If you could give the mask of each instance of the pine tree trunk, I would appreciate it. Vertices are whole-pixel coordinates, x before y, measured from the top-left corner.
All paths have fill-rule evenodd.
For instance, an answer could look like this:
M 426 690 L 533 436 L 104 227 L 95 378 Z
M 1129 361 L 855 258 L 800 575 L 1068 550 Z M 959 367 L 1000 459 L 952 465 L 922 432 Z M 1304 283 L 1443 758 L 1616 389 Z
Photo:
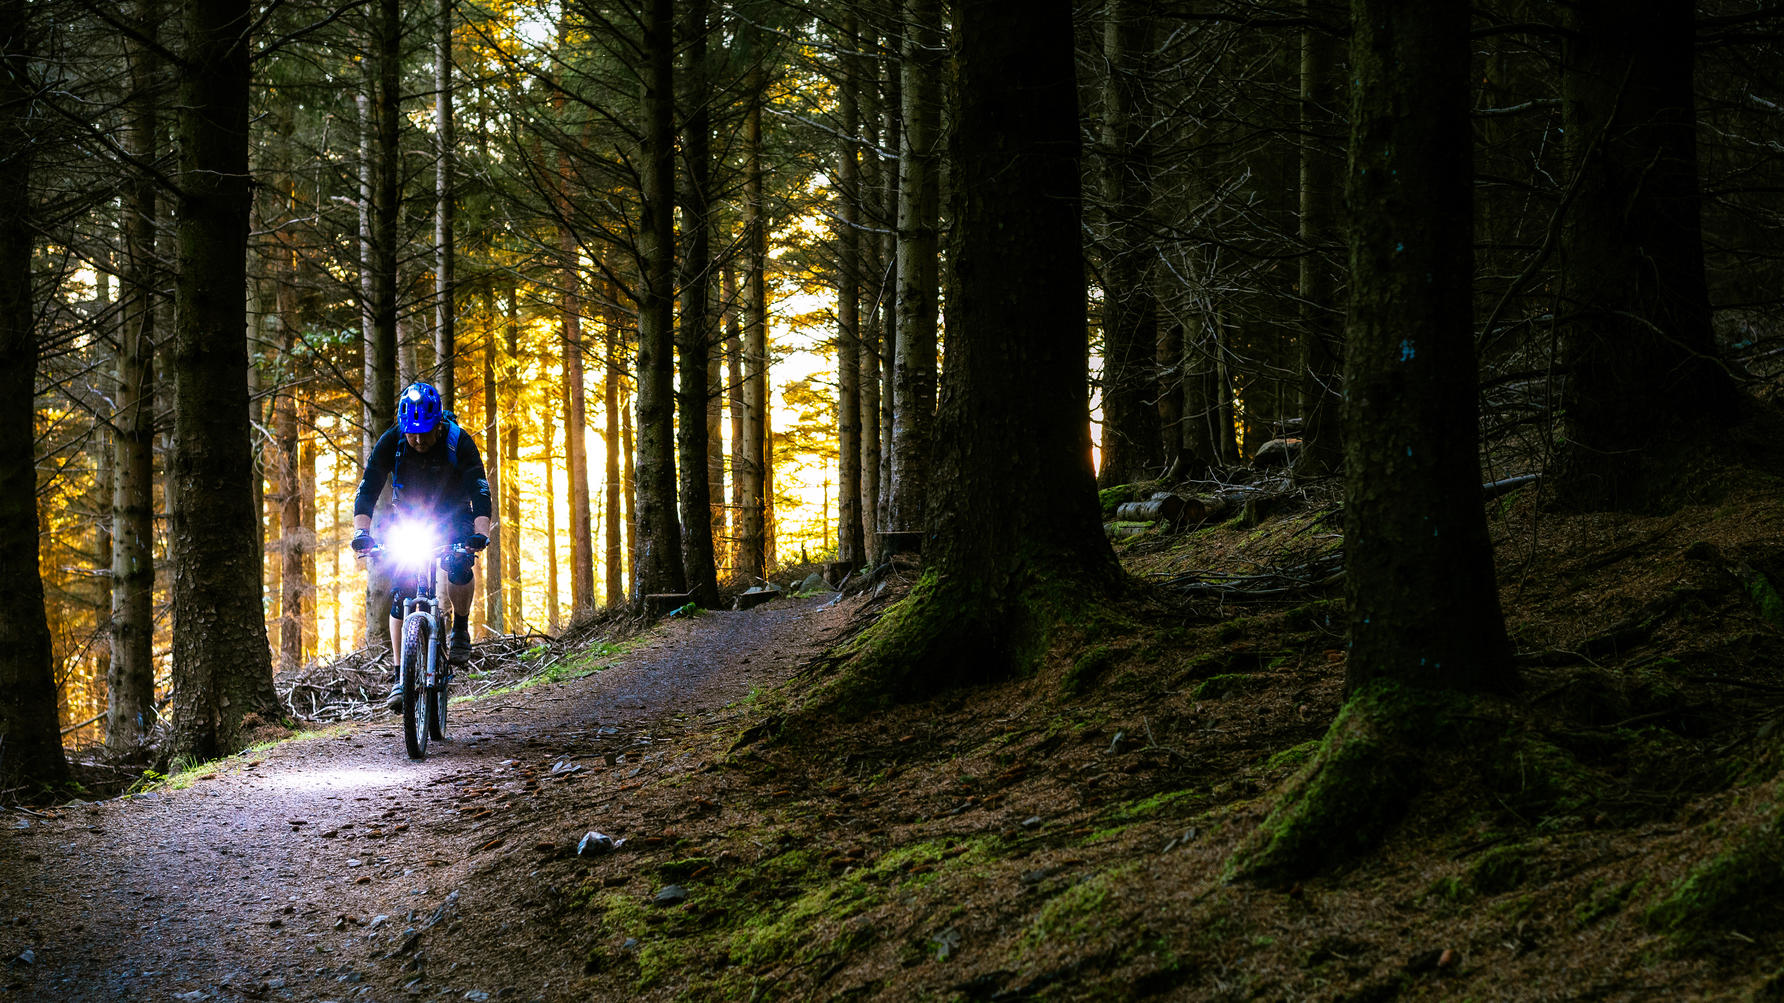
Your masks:
M 317 560 L 317 482 L 315 416 L 313 404 L 301 403 L 299 413 L 299 434 L 298 477 L 301 534 L 299 538 L 302 589 L 299 598 L 300 633 L 306 660 L 317 659 L 320 653 L 318 609 L 317 599 L 319 587 Z
M 519 354 L 518 336 L 519 328 L 517 289 L 514 280 L 509 278 L 506 289 L 504 327 L 505 368 L 501 395 L 506 407 L 507 418 L 504 425 L 502 467 L 505 479 L 502 495 L 502 519 L 506 541 L 502 551 L 507 568 L 503 576 L 508 584 L 507 608 L 516 632 L 523 629 L 526 622 L 524 601 L 523 564 L 523 527 L 520 514 L 520 432 L 522 407 L 518 374 Z
M 745 190 L 744 278 L 743 391 L 744 428 L 740 453 L 744 463 L 738 475 L 743 491 L 739 538 L 739 572 L 746 580 L 764 578 L 767 572 L 766 513 L 766 474 L 762 460 L 766 454 L 764 417 L 767 397 L 767 370 L 766 234 L 767 224 L 762 161 L 762 104 L 765 100 L 766 74 L 760 63 L 750 71 L 746 88 L 749 104 L 744 128 Z
M 891 530 L 891 495 L 893 483 L 892 452 L 896 397 L 896 363 L 899 341 L 898 300 L 899 280 L 898 249 L 900 242 L 898 230 L 903 127 L 902 118 L 902 0 L 882 0 L 888 25 L 884 66 L 886 95 L 882 111 L 882 148 L 889 154 L 883 162 L 882 208 L 888 231 L 881 239 L 884 275 L 880 358 L 879 467 L 880 476 L 875 533 Z
M 642 164 L 642 217 L 639 228 L 641 291 L 639 299 L 638 400 L 638 451 L 636 479 L 638 493 L 637 540 L 638 595 L 685 592 L 686 579 L 681 565 L 682 545 L 676 497 L 673 294 L 674 231 L 673 26 L 671 0 L 644 0 L 646 74 L 641 105 L 644 133 L 640 159 Z
M 60 783 L 68 774 L 60 740 L 52 648 L 40 570 L 35 447 L 35 376 L 38 353 L 33 326 L 37 311 L 31 298 L 34 227 L 30 216 L 34 137 L 29 115 L 35 88 L 31 75 L 30 4 L 22 0 L 0 0 L 0 21 L 12 30 L 4 53 L 0 55 L 0 140 L 8 154 L 0 160 L 0 354 L 9 363 L 0 368 L 0 527 L 8 542 L 0 551 L 0 749 L 0 789 L 12 789 L 28 783 Z
M 620 333 L 617 318 L 610 312 L 606 318 L 604 405 L 606 425 L 604 442 L 605 464 L 604 476 L 606 521 L 605 536 L 605 600 L 608 609 L 615 609 L 627 602 L 626 577 L 624 569 L 623 539 L 627 532 L 622 524 L 624 513 L 621 501 L 622 486 L 620 472 L 622 450 L 620 393 L 623 376 L 620 364 Z
M 680 417 L 675 439 L 679 461 L 681 564 L 685 588 L 703 608 L 714 608 L 718 602 L 712 521 L 708 387 L 712 351 L 716 339 L 712 335 L 710 236 L 710 119 L 707 74 L 708 0 L 688 0 L 684 10 L 684 41 L 688 71 L 683 82 L 688 110 L 682 149 L 689 186 L 682 204 L 682 229 L 686 245 L 681 286 L 682 319 L 674 338 L 679 358 L 680 381 L 675 403 Z
M 861 402 L 855 414 L 861 432 L 856 464 L 860 464 L 859 486 L 862 534 L 862 560 L 875 560 L 880 528 L 880 365 L 881 323 L 888 300 L 885 282 L 885 258 L 880 252 L 881 230 L 887 230 L 887 220 L 880 210 L 885 175 L 880 160 L 880 31 L 872 28 L 862 40 L 862 56 L 856 65 L 856 84 L 862 96 L 862 173 L 856 195 L 864 228 L 855 236 L 856 252 L 860 257 L 860 292 L 865 310 L 856 369 Z
M 361 205 L 363 325 L 366 342 L 364 379 L 366 407 L 363 424 L 362 464 L 385 429 L 394 421 L 398 388 L 398 316 L 397 312 L 399 185 L 401 167 L 400 130 L 401 9 L 398 0 L 379 0 L 373 14 L 372 58 L 368 67 L 370 94 L 363 108 Z M 388 650 L 390 642 L 387 624 L 392 573 L 385 560 L 368 559 L 364 643 L 374 649 Z M 389 516 L 392 493 L 388 483 L 380 494 L 374 513 L 374 527 L 383 525 Z
M 585 434 L 586 396 L 583 371 L 579 247 L 569 228 L 561 228 L 559 233 L 563 288 L 560 305 L 563 336 L 562 373 L 565 390 L 564 422 L 570 505 L 569 514 L 572 608 L 576 613 L 593 607 L 593 552 Z
M 1104 91 L 1102 183 L 1107 232 L 1104 250 L 1102 436 L 1099 484 L 1110 486 L 1155 477 L 1164 466 L 1157 408 L 1157 305 L 1151 286 L 1149 263 L 1155 254 L 1147 230 L 1151 154 L 1146 138 L 1152 124 L 1136 111 L 1150 42 L 1149 5 L 1130 0 L 1108 0 L 1103 49 L 1108 70 Z
M 1686 0 L 1660 0 L 1643 6 L 1586 0 L 1573 5 L 1563 52 L 1563 112 L 1568 159 L 1578 179 L 1561 237 L 1562 296 L 1568 318 L 1564 342 L 1562 492 L 1569 502 L 1585 507 L 1641 506 L 1651 489 L 1643 472 L 1653 446 L 1696 429 L 1711 428 L 1734 412 L 1734 385 L 1715 357 L 1703 256 L 1693 80 L 1694 5 Z
M 871 563 L 876 559 L 881 475 L 880 394 L 882 320 L 889 302 L 888 289 L 884 282 L 885 265 L 880 231 L 890 229 L 882 211 L 883 172 L 879 150 L 881 118 L 878 72 L 878 31 L 871 29 L 862 46 L 865 66 L 858 66 L 861 99 L 860 116 L 864 144 L 857 199 L 865 229 L 855 235 L 860 263 L 860 291 L 866 310 L 862 321 L 858 360 L 859 406 L 856 413 L 860 431 L 858 455 L 860 524 L 862 536 L 862 559 Z
M 555 466 L 555 421 L 552 415 L 554 410 L 561 414 L 565 408 L 548 408 L 543 409 L 545 466 L 546 562 L 547 577 L 546 586 L 546 601 L 549 630 L 555 634 L 560 628 L 560 608 L 558 556 L 554 474 Z
M 1086 299 L 1081 241 L 1080 166 L 1070 0 L 1044 0 L 1018 5 L 999 0 L 960 0 L 953 6 L 958 106 L 953 133 L 953 289 L 925 545 L 926 575 L 898 609 L 862 636 L 834 702 L 845 709 L 1004 675 L 1033 665 L 1061 603 L 1082 592 L 1106 593 L 1118 587 L 1120 572 L 1102 532 L 1091 460 L 1087 387 Z
M 1182 472 L 1184 468 L 1184 459 L 1183 328 L 1182 323 L 1172 323 L 1162 329 L 1158 337 L 1155 359 L 1159 380 L 1159 390 L 1156 407 L 1163 450 L 1161 458 L 1166 470 Z
M 171 749 L 174 756 L 203 761 L 239 750 L 254 722 L 280 717 L 260 599 L 261 571 L 255 544 L 257 517 L 252 505 L 254 472 L 249 437 L 248 363 L 244 312 L 249 204 L 248 143 L 249 68 L 251 9 L 243 0 L 186 0 L 186 65 L 182 73 L 179 120 L 181 184 L 177 230 L 181 269 L 176 286 L 177 318 L 173 353 L 175 448 L 172 460 L 180 503 L 172 512 L 174 721 Z
M 940 97 L 943 57 L 942 12 L 939 0 L 906 0 L 902 63 L 903 120 L 898 213 L 898 315 L 891 457 L 891 502 L 887 525 L 894 531 L 911 531 L 923 525 L 929 484 L 935 404 L 938 271 Z
M 838 358 L 838 421 L 837 560 L 847 562 L 860 561 L 864 555 L 861 508 L 861 459 L 860 226 L 861 222 L 858 135 L 860 127 L 859 98 L 861 87 L 858 20 L 851 14 L 844 18 L 840 46 L 840 80 L 838 98 L 842 132 L 836 179 L 839 223 L 837 232 Z
M 728 502 L 726 472 L 727 451 L 724 436 L 727 397 L 725 365 L 725 335 L 722 329 L 723 306 L 709 303 L 708 312 L 709 333 L 706 410 L 709 522 L 715 585 L 723 576 L 722 572 L 729 561 L 728 544 Z M 709 272 L 708 289 L 710 294 L 715 275 Z
M 453 172 L 455 160 L 452 63 L 453 0 L 438 0 L 435 45 L 435 141 L 436 145 L 435 184 L 435 349 L 438 372 L 436 380 L 445 407 L 452 410 L 457 404 L 455 371 L 456 351 L 455 267 Z
M 724 300 L 725 360 L 727 379 L 727 403 L 730 426 L 729 465 L 731 474 L 727 533 L 727 566 L 733 578 L 746 578 L 741 562 L 742 515 L 746 502 L 744 484 L 747 461 L 744 445 L 746 441 L 745 383 L 738 283 L 734 266 L 727 261 L 722 274 L 722 296 Z
M 303 661 L 301 608 L 304 579 L 300 535 L 302 526 L 298 455 L 298 429 L 296 401 L 288 391 L 275 397 L 273 425 L 275 444 L 272 470 L 279 525 L 276 546 L 279 574 L 279 605 L 278 618 L 279 652 L 277 672 L 294 671 Z M 282 351 L 288 356 L 292 346 L 295 318 L 284 312 L 288 304 L 290 283 L 281 283 L 279 295 Z
M 1338 112 L 1338 36 L 1317 20 L 1326 12 L 1327 0 L 1304 0 L 1311 24 L 1302 32 L 1300 195 L 1299 234 L 1302 244 L 1299 268 L 1302 434 L 1301 468 L 1314 474 L 1337 471 L 1344 456 L 1339 421 L 1342 405 L 1342 307 L 1336 301 L 1336 282 L 1325 252 L 1338 235 L 1339 163 L 1332 139 Z
M 492 501 L 492 512 L 499 517 L 505 513 L 506 491 L 510 490 L 508 480 L 513 470 L 506 462 L 505 453 L 501 446 L 505 429 L 499 419 L 498 367 L 499 341 L 497 334 L 498 317 L 493 286 L 485 282 L 483 289 L 483 315 L 488 326 L 483 355 L 484 441 L 488 447 L 487 477 Z M 504 594 L 505 573 L 503 531 L 491 533 L 483 565 L 483 576 L 485 625 L 497 635 L 506 634 Z
M 117 366 L 111 584 L 113 615 L 105 745 L 114 751 L 135 748 L 149 732 L 154 718 L 153 608 L 155 573 L 154 546 L 154 444 L 157 257 L 158 188 L 147 172 L 137 172 L 126 183 L 123 200 L 123 269 L 120 282 L 121 329 Z M 161 73 L 155 43 L 162 15 L 159 0 L 140 0 L 135 10 L 137 26 L 145 41 L 125 39 L 132 73 L 124 147 L 139 163 L 152 163 L 159 153 L 159 99 L 153 88 Z
M 1354 3 L 1349 181 L 1351 299 L 1345 351 L 1345 588 L 1351 630 L 1345 685 L 1352 692 L 1379 678 L 1430 688 L 1493 689 L 1506 687 L 1512 677 L 1480 492 L 1476 372 L 1471 319 L 1472 235 L 1468 15 L 1466 7 L 1398 0 L 1358 0 Z
M 625 582 L 636 598 L 638 582 L 636 567 L 638 548 L 638 530 L 634 435 L 632 401 L 622 378 L 620 389 L 621 437 L 622 445 L 622 492 L 625 511 Z

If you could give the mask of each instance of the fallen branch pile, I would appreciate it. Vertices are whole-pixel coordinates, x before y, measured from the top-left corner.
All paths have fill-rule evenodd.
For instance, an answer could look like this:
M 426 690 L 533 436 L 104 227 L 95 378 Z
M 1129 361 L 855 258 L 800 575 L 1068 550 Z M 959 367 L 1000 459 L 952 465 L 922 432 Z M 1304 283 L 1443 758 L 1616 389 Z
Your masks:
M 320 723 L 368 719 L 382 712 L 384 700 L 394 680 L 394 671 L 385 650 L 366 648 L 325 663 L 311 663 L 294 672 L 282 673 L 274 679 L 278 693 L 293 717 Z M 548 671 L 575 646 L 564 640 L 537 633 L 498 636 L 475 643 L 469 660 L 454 670 L 453 696 L 476 696 L 517 684 Z M 521 657 L 543 646 L 544 650 L 529 660 Z

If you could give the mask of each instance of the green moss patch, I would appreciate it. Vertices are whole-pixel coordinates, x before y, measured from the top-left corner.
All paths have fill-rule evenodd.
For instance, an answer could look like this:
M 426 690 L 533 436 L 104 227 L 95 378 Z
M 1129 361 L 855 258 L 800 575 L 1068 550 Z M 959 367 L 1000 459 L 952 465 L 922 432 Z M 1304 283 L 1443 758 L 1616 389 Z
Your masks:
M 1193 697 L 1198 700 L 1207 700 L 1218 699 L 1236 693 L 1260 689 L 1269 685 L 1269 677 L 1247 674 L 1221 674 L 1209 678 L 1198 684 L 1193 692 Z
M 1717 852 L 1698 863 L 1645 912 L 1644 921 L 1650 927 L 1691 943 L 1716 930 L 1755 931 L 1775 928 L 1784 918 L 1784 807 L 1779 800 L 1780 786 L 1772 785 L 1764 792 L 1762 803 L 1753 806 L 1751 818 L 1737 827 L 1725 838 Z
M 1352 859 L 1375 847 L 1400 819 L 1423 782 L 1422 758 L 1441 743 L 1465 739 L 1466 731 L 1454 725 L 1468 698 L 1455 694 L 1426 692 L 1386 683 L 1364 689 L 1346 702 L 1306 767 L 1287 781 L 1265 821 L 1240 846 L 1228 863 L 1227 878 L 1272 883 L 1301 879 Z
M 931 840 L 894 848 L 857 864 L 831 853 L 821 857 L 808 848 L 770 849 L 768 855 L 747 864 L 728 857 L 693 856 L 660 862 L 650 867 L 658 881 L 682 884 L 691 894 L 681 906 L 660 907 L 644 896 L 603 890 L 594 880 L 573 901 L 596 916 L 608 945 L 629 939 L 636 942 L 626 953 L 611 956 L 605 946 L 589 957 L 589 970 L 600 970 L 627 956 L 637 965 L 639 989 L 658 985 L 670 974 L 686 980 L 691 972 L 707 972 L 711 981 L 694 980 L 688 987 L 696 998 L 750 997 L 748 975 L 783 962 L 801 965 L 838 960 L 879 936 L 866 914 L 961 869 L 981 866 L 990 856 L 986 841 Z

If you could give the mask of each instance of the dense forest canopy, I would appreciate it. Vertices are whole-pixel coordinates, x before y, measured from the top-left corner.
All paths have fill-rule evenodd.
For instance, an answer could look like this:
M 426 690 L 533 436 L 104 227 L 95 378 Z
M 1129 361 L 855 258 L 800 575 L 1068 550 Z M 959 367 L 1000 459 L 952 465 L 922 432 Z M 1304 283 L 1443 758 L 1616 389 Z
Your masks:
M 921 0 L 555 3 L 136 0 L 128 3 L 6 2 L 0 113 L 0 308 L 17 420 L 1 463 L 14 533 L 38 526 L 34 565 L 9 552 L 0 588 L 41 603 L 7 610 L 6 770 L 16 781 L 26 733 L 128 746 L 176 711 L 183 639 L 208 630 L 263 649 L 274 672 L 383 643 L 376 584 L 344 549 L 359 470 L 408 381 L 432 381 L 486 458 L 498 524 L 473 619 L 478 633 L 553 632 L 578 612 L 682 592 L 705 603 L 808 559 L 872 564 L 903 538 L 944 519 L 1000 518 L 961 501 L 968 432 L 997 417 L 963 401 L 1047 392 L 1022 353 L 947 324 L 955 302 L 983 329 L 1023 316 L 1038 273 L 975 239 L 1025 210 L 984 199 L 987 150 L 1043 125 L 975 103 L 1000 76 L 958 32 L 994 5 Z M 1730 416 L 1738 390 L 1769 398 L 1784 345 L 1784 10 L 1765 0 L 1617 4 L 1490 0 L 1430 24 L 1391 2 L 1103 2 L 1071 5 L 1075 87 L 1044 87 L 1048 106 L 1075 120 L 1084 322 L 1061 300 L 1088 353 L 1068 396 L 1083 392 L 1091 446 L 1098 486 L 1209 478 L 1273 457 L 1294 477 L 1351 476 L 1350 504 L 1500 479 L 1545 474 L 1563 505 L 1642 506 L 1669 445 Z M 1455 57 L 1371 77 L 1366 59 L 1425 36 Z M 226 632 L 184 574 L 224 587 L 241 612 Z M 1370 189 L 1368 170 L 1419 174 L 1429 198 Z M 1445 453 L 1441 475 L 1389 462 L 1387 446 Z M 277 714 L 259 681 L 218 706 Z M 1074 514 L 999 531 L 1071 536 Z M 1075 401 L 1047 401 L 1023 422 L 1077 414 Z M 1436 282 L 1443 295 L 1423 314 L 1405 293 Z M 1043 474 L 1086 492 L 1071 462 Z M 979 115 L 990 136 L 959 134 L 963 111 Z M 1033 491 L 1034 470 L 991 481 Z

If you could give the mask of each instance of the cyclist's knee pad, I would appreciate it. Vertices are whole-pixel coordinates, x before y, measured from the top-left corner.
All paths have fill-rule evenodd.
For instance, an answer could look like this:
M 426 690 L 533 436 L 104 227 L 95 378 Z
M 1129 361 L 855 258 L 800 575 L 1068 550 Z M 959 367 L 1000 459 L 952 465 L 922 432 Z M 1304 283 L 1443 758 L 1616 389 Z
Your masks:
M 470 583 L 472 579 L 472 558 L 467 554 L 451 554 L 444 563 L 448 581 L 455 585 L 465 585 Z
M 406 590 L 399 588 L 393 588 L 390 593 L 390 601 L 389 616 L 393 619 L 401 619 L 403 615 L 403 603 L 409 594 Z

